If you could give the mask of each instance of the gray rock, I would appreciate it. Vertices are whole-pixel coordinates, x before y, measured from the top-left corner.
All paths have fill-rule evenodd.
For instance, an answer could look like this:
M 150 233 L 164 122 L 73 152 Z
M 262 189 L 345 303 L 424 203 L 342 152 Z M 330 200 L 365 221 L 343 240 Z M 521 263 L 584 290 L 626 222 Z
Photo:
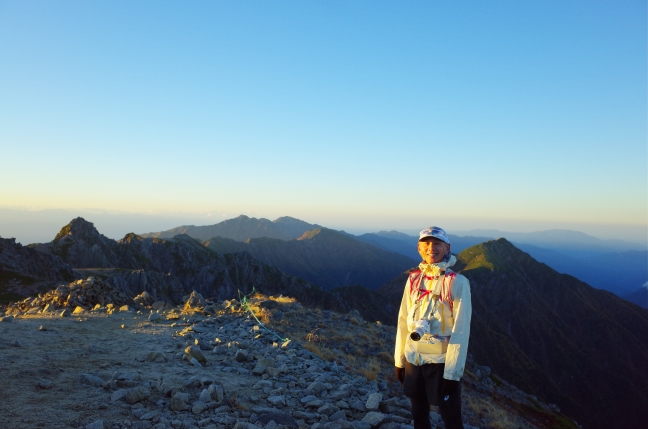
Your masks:
M 401 429 L 401 425 L 400 423 L 392 422 L 386 422 L 388 423 L 383 423 L 380 427 L 380 429 Z
M 103 420 L 97 420 L 85 426 L 85 429 L 104 429 L 105 427 Z
M 344 411 L 340 410 L 337 411 L 329 416 L 329 421 L 334 422 L 342 420 L 346 421 L 347 419 L 346 413 Z
M 362 422 L 369 423 L 372 427 L 376 427 L 382 423 L 387 419 L 387 415 L 384 414 L 379 412 L 371 411 L 370 411 L 363 417 Z
M 114 391 L 111 395 L 111 400 L 112 402 L 116 402 L 122 400 L 124 400 L 128 392 L 126 389 L 121 389 Z
M 173 397 L 171 401 L 170 408 L 173 411 L 185 411 L 189 409 L 189 405 L 188 403 L 190 398 L 188 393 L 176 392 Z
M 82 373 L 79 377 L 79 382 L 82 384 L 86 385 L 99 386 L 97 387 L 103 386 L 104 382 L 101 378 L 90 374 Z
M 49 389 L 53 387 L 53 385 L 51 381 L 44 379 L 39 379 L 37 383 L 38 388 L 45 389 Z
M 205 402 L 206 403 L 212 401 L 211 395 L 207 389 L 203 389 L 199 397 L 199 401 Z
M 374 411 L 379 409 L 380 403 L 382 399 L 382 394 L 380 393 L 373 393 L 369 395 L 367 400 L 365 406 L 367 410 Z
M 199 414 L 203 412 L 208 409 L 209 409 L 209 407 L 205 402 L 199 401 L 197 401 L 193 403 L 192 408 L 192 413 L 195 414 Z
M 210 385 L 207 389 L 213 401 L 221 402 L 223 400 L 224 394 L 223 386 L 219 384 L 215 383 Z
M 347 402 L 342 400 L 339 401 L 334 404 L 339 408 L 344 410 L 349 409 L 349 406 Z
M 345 420 L 339 420 L 337 421 L 324 423 L 323 428 L 326 429 L 354 429 L 354 426 L 350 423 Z
M 142 406 L 142 408 L 135 408 L 131 407 L 132 415 L 139 419 L 148 412 L 150 411 L 148 410 Z M 136 404 L 135 406 L 139 405 L 143 405 L 141 404 Z
M 9 323 L 13 321 L 14 317 L 14 316 L 9 315 L 11 316 L 0 317 L 0 322 Z
M 263 412 L 258 414 L 256 423 L 266 425 L 271 421 L 275 422 L 279 425 L 284 426 L 290 429 L 298 429 L 299 427 L 298 423 L 295 420 L 290 414 L 278 411 L 272 411 L 268 412 Z
M 234 425 L 233 429 L 262 429 L 261 427 L 250 423 L 244 422 L 238 422 Z
M 191 360 L 193 358 L 195 359 L 202 364 L 206 364 L 207 361 L 205 357 L 200 349 L 200 347 L 194 346 L 188 346 L 184 351 L 187 358 L 187 360 Z
M 355 429 L 371 429 L 371 425 L 368 423 L 367 423 L 360 421 L 355 421 L 351 423 L 354 428 Z
M 318 381 L 311 383 L 308 387 L 308 389 L 312 390 L 316 396 L 321 396 L 322 392 L 326 390 L 324 384 Z
M 199 387 L 201 384 L 200 380 L 197 376 L 193 376 L 184 382 L 184 387 L 189 388 Z
M 244 362 L 248 360 L 248 351 L 243 349 L 240 349 L 236 351 L 235 360 L 238 362 Z
M 267 398 L 268 403 L 269 403 L 274 406 L 278 407 L 282 407 L 286 405 L 286 401 L 284 396 L 282 395 L 278 395 L 274 396 L 271 396 Z
M 325 404 L 324 406 L 320 407 L 317 411 L 318 413 L 323 415 L 330 416 L 335 413 L 341 410 L 333 405 L 329 404 Z
M 153 420 L 159 417 L 160 415 L 160 411 L 156 410 L 152 410 L 154 411 L 148 411 L 146 412 L 140 416 L 140 420 Z
M 146 399 L 150 396 L 151 390 L 147 387 L 141 386 L 128 390 L 126 395 L 124 399 L 127 403 L 131 405 Z
M 319 399 L 315 396 L 313 395 L 308 395 L 301 398 L 300 401 L 302 404 L 306 404 L 312 401 L 318 400 Z
M 362 412 L 366 411 L 365 403 L 359 400 L 356 400 L 352 402 L 351 403 L 349 406 L 352 410 L 360 411 Z
M 199 310 L 205 307 L 206 303 L 202 295 L 194 290 L 191 293 L 184 305 L 184 310 Z
M 164 353 L 157 351 L 153 351 L 148 353 L 146 360 L 149 361 L 159 363 L 164 363 L 168 361 L 168 359 Z
M 308 408 L 316 408 L 318 409 L 324 406 L 324 401 L 319 399 L 308 402 L 308 403 L 304 405 Z

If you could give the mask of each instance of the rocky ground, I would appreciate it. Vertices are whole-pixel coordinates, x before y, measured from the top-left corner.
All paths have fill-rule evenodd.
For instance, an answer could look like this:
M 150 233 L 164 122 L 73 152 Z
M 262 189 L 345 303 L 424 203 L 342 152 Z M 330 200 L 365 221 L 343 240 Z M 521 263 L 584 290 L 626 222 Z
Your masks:
M 188 297 L 183 308 L 172 308 L 143 294 L 129 303 L 103 283 L 88 279 L 0 309 L 0 427 L 9 429 L 46 428 L 154 428 L 159 429 L 182 428 L 299 428 L 412 429 L 407 398 L 402 397 L 399 384 L 392 378 L 394 328 L 362 320 L 356 311 L 344 315 L 304 307 L 291 298 L 255 296 L 238 301 L 206 302 L 196 293 Z M 463 411 L 466 428 L 532 428 L 569 427 L 568 420 L 555 409 L 522 392 L 469 360 L 464 380 Z M 433 427 L 444 428 L 438 413 L 432 412 Z

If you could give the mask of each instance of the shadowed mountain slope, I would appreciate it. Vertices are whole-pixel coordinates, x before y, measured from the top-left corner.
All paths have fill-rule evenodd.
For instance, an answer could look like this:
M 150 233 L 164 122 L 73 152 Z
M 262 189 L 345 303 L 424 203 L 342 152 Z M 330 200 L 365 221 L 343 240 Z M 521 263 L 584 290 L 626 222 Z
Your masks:
M 539 263 L 504 239 L 498 239 L 469 248 L 460 254 L 457 269 L 471 281 L 474 310 L 470 348 L 476 359 L 487 364 L 517 385 L 559 404 L 564 411 L 586 427 L 646 427 L 648 418 L 642 409 L 648 399 L 648 311 L 617 297 L 609 292 L 595 289 L 571 276 L 559 274 L 544 264 Z
M 343 233 L 324 228 L 320 228 L 305 233 L 296 240 L 285 241 L 265 237 L 247 240 L 246 244 L 218 237 L 212 238 L 204 243 L 207 247 L 220 253 L 246 251 L 262 261 L 278 268 L 289 274 L 306 280 L 328 290 L 338 287 L 360 284 L 370 289 L 375 289 L 404 270 L 416 264 L 411 258 L 392 252 L 388 252 L 371 245 L 359 241 Z
M 304 232 L 321 227 L 318 225 L 309 223 L 287 216 L 281 217 L 273 221 L 263 218 L 251 218 L 241 214 L 238 218 L 229 219 L 214 225 L 200 226 L 182 226 L 165 231 L 142 234 L 140 235 L 145 238 L 153 237 L 160 238 L 172 238 L 179 234 L 185 234 L 191 237 L 204 241 L 217 236 L 243 242 L 250 238 L 266 237 L 284 240 L 289 240 L 299 238 Z
M 6 239 L 0 238 L 0 301 L 7 301 L 53 288 L 56 285 L 62 282 L 69 282 L 78 278 L 71 266 L 55 255 L 49 255 L 21 245 L 13 239 Z

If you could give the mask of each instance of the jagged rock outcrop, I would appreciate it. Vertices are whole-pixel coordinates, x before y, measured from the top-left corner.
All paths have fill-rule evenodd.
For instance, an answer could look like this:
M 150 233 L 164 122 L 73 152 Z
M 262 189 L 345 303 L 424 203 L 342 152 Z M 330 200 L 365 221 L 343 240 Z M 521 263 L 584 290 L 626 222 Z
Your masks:
M 170 303 L 179 303 L 184 295 L 187 293 L 186 287 L 182 284 L 178 278 L 168 273 L 162 273 L 154 271 L 139 270 L 118 273 L 107 277 L 105 281 L 110 284 L 118 290 L 132 296 L 145 292 L 149 294 L 157 301 L 166 301 Z
M 69 282 L 79 277 L 71 266 L 55 255 L 45 254 L 21 245 L 13 239 L 6 239 L 0 238 L 0 298 L 13 299 L 49 289 L 62 282 Z
M 128 252 L 123 252 L 116 242 L 99 233 L 92 223 L 80 217 L 74 219 L 60 231 L 52 242 L 43 244 L 33 244 L 28 246 L 42 252 L 58 256 L 75 268 L 116 268 L 114 267 L 135 269 L 139 266 Z

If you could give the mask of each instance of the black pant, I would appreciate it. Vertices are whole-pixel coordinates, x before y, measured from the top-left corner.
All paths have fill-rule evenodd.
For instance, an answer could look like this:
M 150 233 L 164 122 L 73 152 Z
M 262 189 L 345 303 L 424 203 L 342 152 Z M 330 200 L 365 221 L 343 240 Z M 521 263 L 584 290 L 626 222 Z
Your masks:
M 427 364 L 420 366 L 416 366 L 406 362 L 405 370 L 404 391 L 405 395 L 409 397 L 412 407 L 412 416 L 414 420 L 414 429 L 430 429 L 430 405 L 439 405 L 443 394 L 443 378 L 444 364 Z M 439 412 L 445 425 L 446 429 L 464 429 L 461 417 L 461 389 L 460 384 L 449 405 L 445 406 L 439 406 Z

